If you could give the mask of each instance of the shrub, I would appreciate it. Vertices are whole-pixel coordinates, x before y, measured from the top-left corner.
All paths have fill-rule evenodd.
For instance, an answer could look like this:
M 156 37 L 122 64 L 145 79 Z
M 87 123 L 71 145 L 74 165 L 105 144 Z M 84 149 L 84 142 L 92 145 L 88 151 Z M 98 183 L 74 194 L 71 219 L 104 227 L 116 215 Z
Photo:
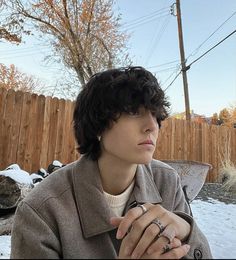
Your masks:
M 236 193 L 236 169 L 235 165 L 231 162 L 229 161 L 225 161 L 221 169 L 220 168 L 220 173 L 222 177 L 222 188 L 227 191 L 230 191 Z

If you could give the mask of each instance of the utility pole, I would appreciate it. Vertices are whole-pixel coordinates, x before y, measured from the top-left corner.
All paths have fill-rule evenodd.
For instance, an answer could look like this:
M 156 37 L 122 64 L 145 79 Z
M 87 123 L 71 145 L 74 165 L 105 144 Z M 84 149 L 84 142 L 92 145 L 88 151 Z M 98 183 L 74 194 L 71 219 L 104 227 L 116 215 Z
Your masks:
M 185 57 L 184 48 L 183 37 L 182 28 L 181 13 L 180 4 L 180 0 L 176 0 L 176 9 L 178 26 L 179 44 L 181 60 L 181 68 L 183 80 L 184 90 L 185 102 L 185 106 L 186 120 L 191 120 L 190 110 L 189 99 L 188 87 L 187 76 L 187 71 L 189 68 L 190 67 L 186 67 Z

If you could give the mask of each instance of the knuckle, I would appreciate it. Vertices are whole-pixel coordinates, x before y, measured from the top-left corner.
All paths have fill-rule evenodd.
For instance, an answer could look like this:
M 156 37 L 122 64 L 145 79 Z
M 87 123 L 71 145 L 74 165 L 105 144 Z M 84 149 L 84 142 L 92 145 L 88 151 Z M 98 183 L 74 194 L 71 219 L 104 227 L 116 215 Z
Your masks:
M 154 225 L 152 225 L 148 227 L 145 232 L 146 232 L 147 235 L 151 237 L 155 237 L 158 233 L 156 229 L 153 227 L 152 226 Z
M 130 209 L 126 214 L 127 219 L 128 218 L 132 218 L 131 219 L 135 218 L 136 214 L 136 209 L 134 208 Z
M 127 240 L 127 244 L 131 245 L 130 246 L 134 245 L 136 241 L 135 240 L 133 236 L 131 235 L 128 241 Z
M 143 226 L 142 222 L 138 220 L 137 220 L 135 221 L 134 221 L 132 225 L 135 230 L 143 230 L 144 227 Z
M 175 238 L 174 237 L 172 244 L 173 247 L 180 247 L 181 245 L 181 241 L 179 239 Z
M 146 206 L 148 208 L 152 208 L 154 205 L 150 203 L 145 203 L 144 206 Z
M 169 211 L 164 210 L 166 211 L 164 211 L 163 209 L 162 213 L 162 217 L 165 218 L 169 218 L 170 216 L 170 215 Z

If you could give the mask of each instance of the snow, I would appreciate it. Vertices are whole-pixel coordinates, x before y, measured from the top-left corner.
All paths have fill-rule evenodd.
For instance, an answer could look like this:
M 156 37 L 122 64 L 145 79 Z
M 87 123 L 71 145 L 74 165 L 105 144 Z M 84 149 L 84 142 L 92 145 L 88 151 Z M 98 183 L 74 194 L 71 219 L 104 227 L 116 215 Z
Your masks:
M 10 255 L 11 241 L 10 242 L 11 236 L 9 235 L 2 235 L 4 236 L 0 236 L 0 259 L 10 259 Z
M 33 185 L 33 183 L 29 173 L 21 169 L 20 168 L 18 164 L 13 164 L 9 166 L 4 170 L 0 171 L 0 175 L 2 175 L 8 177 L 9 177 L 17 182 L 17 183 L 24 184 L 31 186 Z
M 52 164 L 55 166 L 62 167 L 63 165 L 60 161 L 56 160 L 54 160 Z
M 209 242 L 212 252 L 213 258 L 218 259 L 231 259 L 235 258 L 236 254 L 236 217 L 236 204 L 226 204 L 217 200 L 211 199 L 208 201 L 204 201 L 197 199 L 191 202 L 191 206 L 194 217 L 200 228 L 207 238 Z M 11 241 L 10 243 L 11 235 L 4 235 L 0 237 L 0 259 L 10 259 L 10 253 Z
M 212 252 L 214 258 L 219 259 L 235 259 L 236 255 L 236 217 L 236 204 L 226 204 L 217 200 L 211 199 L 208 202 L 199 200 L 194 200 L 191 204 L 192 211 L 195 219 L 202 231 L 206 236 L 209 242 Z

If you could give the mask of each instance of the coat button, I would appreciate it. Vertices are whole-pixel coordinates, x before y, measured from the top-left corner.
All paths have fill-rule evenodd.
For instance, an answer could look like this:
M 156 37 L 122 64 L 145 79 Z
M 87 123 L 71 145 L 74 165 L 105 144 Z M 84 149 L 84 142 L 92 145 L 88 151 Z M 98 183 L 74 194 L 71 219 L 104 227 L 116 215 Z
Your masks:
M 194 259 L 202 259 L 202 254 L 201 250 L 197 249 L 195 249 L 194 252 Z

